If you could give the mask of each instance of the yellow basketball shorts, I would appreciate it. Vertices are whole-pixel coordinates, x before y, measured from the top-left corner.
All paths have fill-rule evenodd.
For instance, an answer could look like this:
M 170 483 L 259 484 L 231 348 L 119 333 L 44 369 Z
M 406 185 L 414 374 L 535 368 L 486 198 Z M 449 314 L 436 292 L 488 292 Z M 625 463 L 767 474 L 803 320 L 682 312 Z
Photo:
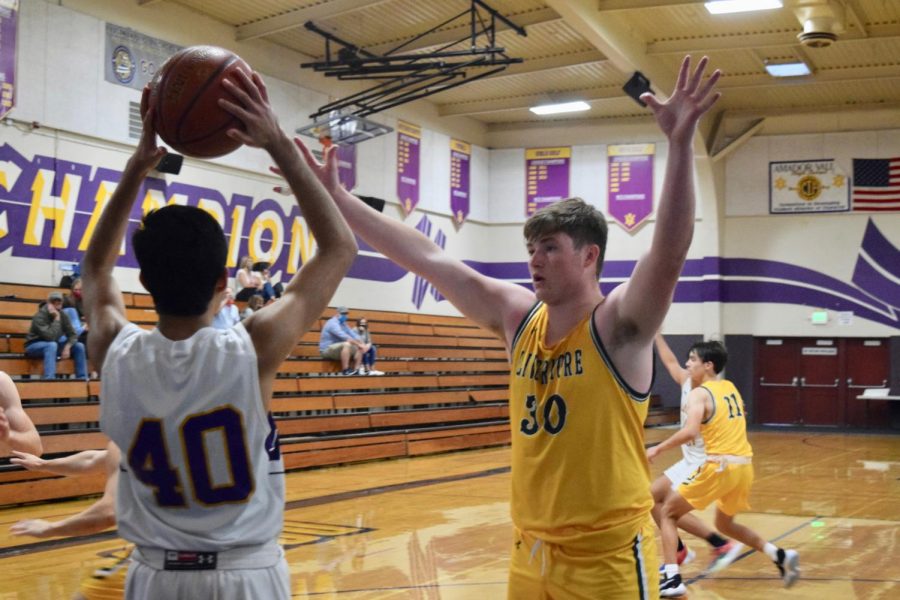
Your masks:
M 512 600 L 631 600 L 657 599 L 659 582 L 657 551 L 652 521 L 648 518 L 632 542 L 623 547 L 611 550 L 598 549 L 596 553 L 585 553 L 545 542 L 519 531 L 515 531 L 511 557 L 507 599 Z
M 79 592 L 85 600 L 122 600 L 125 595 L 125 583 L 129 565 L 131 548 L 129 548 L 125 556 L 112 559 L 111 563 L 98 569 L 93 573 L 82 580 Z
M 706 463 L 678 487 L 678 493 L 696 509 L 701 510 L 705 508 L 715 501 L 719 510 L 728 515 L 732 516 L 750 510 L 749 498 L 754 478 L 753 464 L 728 464 L 723 468 L 717 463 Z

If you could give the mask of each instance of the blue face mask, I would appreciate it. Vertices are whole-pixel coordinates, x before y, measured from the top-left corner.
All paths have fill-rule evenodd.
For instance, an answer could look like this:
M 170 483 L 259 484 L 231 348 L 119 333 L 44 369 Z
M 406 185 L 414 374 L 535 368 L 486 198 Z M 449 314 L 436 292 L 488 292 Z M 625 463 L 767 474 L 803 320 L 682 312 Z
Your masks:
M 346 314 L 342 314 L 340 315 L 339 316 L 339 322 L 342 324 L 347 323 L 345 322 L 349 319 L 348 318 Z

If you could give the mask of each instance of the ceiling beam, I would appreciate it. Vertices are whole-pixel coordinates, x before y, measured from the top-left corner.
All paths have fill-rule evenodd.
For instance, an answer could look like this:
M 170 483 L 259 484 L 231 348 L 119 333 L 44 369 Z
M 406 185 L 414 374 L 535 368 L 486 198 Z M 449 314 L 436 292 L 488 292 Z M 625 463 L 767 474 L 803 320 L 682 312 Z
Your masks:
M 706 0 L 598 0 L 598 10 L 603 11 L 610 11 L 627 10 L 681 6 L 694 5 L 703 3 Z
M 388 0 L 333 0 L 326 3 L 318 4 L 279 15 L 266 18 L 249 24 L 238 26 L 236 30 L 236 41 L 244 41 L 261 37 L 300 27 L 309 20 L 323 20 L 378 5 Z
M 543 104 L 581 100 L 591 103 L 608 100 L 620 100 L 624 95 L 618 87 L 607 87 L 605 88 L 586 88 L 553 93 L 552 95 L 545 92 L 523 96 L 466 102 L 452 103 L 438 105 L 438 115 L 443 116 L 457 116 L 479 114 L 525 109 L 538 105 Z
M 717 162 L 726 157 L 745 143 L 764 127 L 765 122 L 765 118 L 761 118 L 756 120 L 742 133 L 736 138 L 732 140 L 723 147 L 715 152 L 711 157 L 713 162 Z
M 725 76 L 719 81 L 718 88 L 725 93 L 731 90 L 738 90 L 800 86 L 804 87 L 832 83 L 858 83 L 876 81 L 882 81 L 888 79 L 900 79 L 900 64 L 882 66 L 858 67 L 843 69 L 832 69 L 817 71 L 812 76 L 798 77 L 776 78 L 766 74 L 752 75 Z
M 800 29 L 795 30 L 772 32 L 759 34 L 733 35 L 718 37 L 697 37 L 690 39 L 661 41 L 648 43 L 647 49 L 648 55 L 655 56 L 673 54 L 678 55 L 725 50 L 757 50 L 774 47 L 799 46 L 800 44 L 796 36 Z M 874 25 L 866 32 L 854 32 L 852 37 L 847 33 L 839 36 L 836 46 L 879 40 L 889 41 L 900 38 L 900 24 Z M 816 50 L 812 49 L 809 55 L 814 57 Z M 868 37 L 861 37 L 863 33 L 868 33 Z
M 499 79 L 526 74 L 531 74 L 586 64 L 602 62 L 606 60 L 602 53 L 596 50 L 583 51 L 541 58 L 526 59 L 525 62 L 511 65 L 505 70 L 496 75 L 488 77 L 473 83 L 474 86 L 484 82 L 495 81 Z
M 459 25 L 424 37 L 403 47 L 403 53 L 407 53 L 446 45 L 459 40 L 470 35 L 470 26 L 467 22 Z M 534 11 L 506 17 L 520 27 L 526 27 L 561 21 L 560 16 L 550 8 L 543 8 Z M 402 44 L 403 39 L 384 42 L 379 42 L 364 46 L 364 49 L 375 54 L 383 54 Z M 511 29 L 508 25 L 498 20 L 494 30 L 498 33 Z

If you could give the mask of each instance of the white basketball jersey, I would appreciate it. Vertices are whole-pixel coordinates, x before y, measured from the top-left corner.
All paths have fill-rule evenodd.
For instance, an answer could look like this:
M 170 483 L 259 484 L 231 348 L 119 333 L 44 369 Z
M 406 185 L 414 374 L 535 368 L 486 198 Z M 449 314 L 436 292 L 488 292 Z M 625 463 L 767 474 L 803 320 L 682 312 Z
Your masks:
M 705 447 L 702 435 L 698 434 L 694 439 L 682 445 L 683 456 L 685 460 L 693 462 L 706 462 L 706 454 Z M 690 377 L 687 377 L 682 385 L 681 395 L 680 418 L 681 420 L 680 424 L 683 428 L 687 420 L 687 415 L 688 397 L 692 389 Z
M 274 425 L 265 412 L 260 393 L 256 352 L 245 328 L 240 324 L 226 331 L 205 327 L 186 340 L 172 342 L 155 329 L 147 332 L 130 323 L 119 333 L 109 348 L 102 370 L 101 430 L 122 449 L 117 502 L 118 534 L 137 545 L 164 549 L 192 551 L 216 551 L 268 542 L 278 537 L 283 526 L 284 472 Z

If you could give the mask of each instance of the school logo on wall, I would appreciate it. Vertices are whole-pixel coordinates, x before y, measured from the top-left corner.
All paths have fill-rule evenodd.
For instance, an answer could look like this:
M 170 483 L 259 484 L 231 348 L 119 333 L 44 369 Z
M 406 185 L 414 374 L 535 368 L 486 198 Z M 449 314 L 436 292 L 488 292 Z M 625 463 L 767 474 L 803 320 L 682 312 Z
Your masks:
M 845 212 L 850 210 L 850 188 L 847 176 L 832 158 L 808 161 L 778 161 L 769 163 L 770 199 L 770 214 L 822 213 L 827 212 Z

